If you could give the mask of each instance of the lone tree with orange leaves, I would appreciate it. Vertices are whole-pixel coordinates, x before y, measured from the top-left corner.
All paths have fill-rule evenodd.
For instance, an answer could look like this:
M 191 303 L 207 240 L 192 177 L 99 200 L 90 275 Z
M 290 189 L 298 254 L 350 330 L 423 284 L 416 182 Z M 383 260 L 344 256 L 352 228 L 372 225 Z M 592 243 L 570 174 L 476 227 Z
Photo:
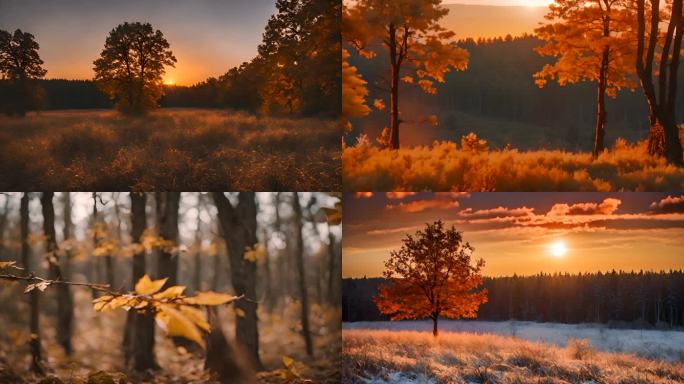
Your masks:
M 416 83 L 426 92 L 432 94 L 436 93 L 435 82 L 443 82 L 445 74 L 453 69 L 466 70 L 469 56 L 467 51 L 459 47 L 452 40 L 454 33 L 443 28 L 439 22 L 449 11 L 441 6 L 441 0 L 359 0 L 353 2 L 351 7 L 345 7 L 343 14 L 343 38 L 363 56 L 370 59 L 376 56 L 376 50 L 382 47 L 388 51 L 390 77 L 388 81 L 390 98 L 389 109 L 389 133 L 384 130 L 380 141 L 394 149 L 399 149 L 399 127 L 401 122 L 399 107 L 399 81 L 411 84 Z
M 487 301 L 487 290 L 478 288 L 484 283 L 480 272 L 485 260 L 479 259 L 471 266 L 471 258 L 474 248 L 468 243 L 463 241 L 462 234 L 453 227 L 445 228 L 442 221 L 437 221 L 432 224 L 427 224 L 424 230 L 416 232 L 415 236 L 407 235 L 400 250 L 391 252 L 390 257 L 385 263 L 384 276 L 390 283 L 380 286 L 378 296 L 373 298 L 380 312 L 391 316 L 391 320 L 431 318 L 433 322 L 433 336 L 438 336 L 438 320 L 440 316 L 453 319 L 476 317 L 479 306 Z
M 546 65 L 534 75 L 537 84 L 540 88 L 545 86 L 548 80 L 555 80 L 562 86 L 583 81 L 592 81 L 597 83 L 597 110 L 594 141 L 593 157 L 596 158 L 604 149 L 605 125 L 607 117 L 606 104 L 606 96 L 615 97 L 621 88 L 635 89 L 634 48 L 629 39 L 629 28 L 630 16 L 625 7 L 625 0 L 557 0 L 549 6 L 550 11 L 545 17 L 548 21 L 535 30 L 538 37 L 545 41 L 544 45 L 537 48 L 536 52 L 542 56 L 556 57 L 555 62 Z

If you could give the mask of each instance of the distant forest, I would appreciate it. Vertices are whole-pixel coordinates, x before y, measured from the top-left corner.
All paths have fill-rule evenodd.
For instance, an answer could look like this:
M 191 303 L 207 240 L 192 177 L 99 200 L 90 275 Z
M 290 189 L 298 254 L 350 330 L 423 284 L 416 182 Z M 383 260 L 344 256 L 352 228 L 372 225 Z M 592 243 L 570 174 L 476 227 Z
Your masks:
M 675 328 L 684 326 L 684 270 L 664 272 L 618 272 L 582 274 L 543 274 L 522 277 L 518 276 L 490 278 L 485 277 L 484 286 L 488 291 L 488 301 L 479 308 L 477 320 L 499 321 L 510 320 L 567 323 L 600 323 L 619 328 Z M 389 318 L 380 314 L 373 301 L 379 285 L 385 283 L 385 278 L 365 278 L 361 279 L 343 279 L 343 322 L 389 320 Z
M 448 72 L 444 83 L 436 85 L 437 93 L 433 95 L 424 94 L 418 87 L 402 84 L 401 110 L 406 118 L 404 135 L 410 131 L 419 136 L 428 136 L 422 144 L 429 144 L 434 140 L 457 140 L 471 131 L 486 139 L 497 148 L 509 144 L 522 150 L 542 147 L 572 150 L 591 150 L 593 143 L 593 129 L 596 113 L 596 85 L 588 82 L 562 87 L 550 82 L 543 90 L 536 86 L 532 75 L 551 61 L 535 53 L 532 49 L 542 45 L 542 41 L 530 35 L 515 37 L 510 36 L 488 39 L 465 39 L 458 43 L 471 54 L 467 70 Z M 621 91 L 616 99 L 608 98 L 607 144 L 611 146 L 617 136 L 632 141 L 645 139 L 648 131 L 647 110 L 641 88 L 633 91 Z M 385 79 L 386 58 L 382 51 L 376 59 L 368 60 L 353 53 L 349 62 L 358 68 L 364 79 L 369 81 L 369 100 L 386 97 L 386 92 L 371 79 Z M 365 131 L 373 140 L 387 123 L 381 110 L 352 123 L 356 133 L 349 136 L 350 140 Z M 426 124 L 425 116 L 436 114 L 439 122 L 437 129 Z M 678 121 L 684 121 L 684 99 L 678 98 Z M 680 75 L 680 87 L 684 85 L 684 81 Z

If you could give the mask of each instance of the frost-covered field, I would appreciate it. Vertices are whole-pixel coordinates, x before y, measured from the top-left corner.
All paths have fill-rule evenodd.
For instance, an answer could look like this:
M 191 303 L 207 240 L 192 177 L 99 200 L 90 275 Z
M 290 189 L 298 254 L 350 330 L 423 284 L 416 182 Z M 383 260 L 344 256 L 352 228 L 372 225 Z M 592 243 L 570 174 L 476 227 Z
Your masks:
M 602 337 L 599 330 L 594 328 L 565 326 L 523 323 L 449 322 L 444 328 L 470 328 L 464 332 L 444 331 L 435 339 L 427 329 L 426 322 L 404 322 L 400 323 L 366 323 L 346 324 L 343 333 L 343 355 L 342 372 L 344 384 L 360 383 L 371 384 L 399 383 L 404 384 L 473 383 L 504 384 L 561 383 L 604 384 L 650 383 L 657 384 L 684 383 L 684 362 L 677 361 L 676 354 L 681 359 L 682 340 L 680 334 L 672 332 L 644 331 L 643 343 L 662 342 L 663 348 L 659 349 L 660 357 L 641 357 L 633 352 L 607 352 L 587 337 L 594 337 L 600 345 Z M 624 349 L 629 346 L 636 346 L 639 331 L 623 331 L 605 330 L 606 339 L 622 340 L 618 346 Z M 665 348 L 672 348 L 674 355 L 665 354 Z M 392 330 L 367 328 L 380 328 L 383 324 Z M 522 338 L 533 338 L 540 341 L 530 341 Z M 507 336 L 514 331 L 517 337 Z M 604 348 L 608 348 L 608 341 L 604 341 Z M 414 328 L 420 330 L 401 330 Z
M 480 334 L 491 334 L 517 337 L 526 340 L 550 343 L 560 347 L 566 347 L 568 339 L 587 339 L 596 350 L 611 352 L 634 353 L 641 357 L 684 362 L 684 331 L 611 329 L 598 324 L 568 324 L 507 321 L 503 322 L 440 320 L 439 324 L 440 332 L 464 332 Z M 345 323 L 343 329 L 372 329 L 397 331 L 402 330 L 408 330 L 424 332 L 432 332 L 432 321 L 408 321 L 388 322 L 367 322 Z

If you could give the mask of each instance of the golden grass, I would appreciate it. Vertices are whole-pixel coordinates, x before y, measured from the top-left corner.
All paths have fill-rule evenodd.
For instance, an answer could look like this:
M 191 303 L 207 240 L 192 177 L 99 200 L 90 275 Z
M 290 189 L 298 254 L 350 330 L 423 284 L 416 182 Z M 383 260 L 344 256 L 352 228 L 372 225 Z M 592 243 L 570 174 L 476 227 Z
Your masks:
M 31 114 L 25 119 L 0 117 L 0 190 L 301 190 L 340 190 L 340 174 L 339 123 L 330 120 L 259 117 L 240 112 L 194 109 L 161 109 L 146 117 L 136 118 L 123 116 L 113 111 L 60 111 Z
M 420 191 L 424 190 L 449 191 L 667 191 L 684 189 L 684 169 L 666 164 L 665 160 L 648 155 L 645 143 L 630 145 L 619 139 L 614 147 L 593 160 L 590 153 L 574 153 L 557 150 L 520 151 L 516 149 L 484 150 L 459 148 L 455 142 L 436 142 L 430 146 L 421 146 L 396 150 L 382 149 L 365 144 L 344 148 L 342 155 L 342 175 L 345 191 Z
M 442 333 L 436 340 L 430 333 L 410 331 L 358 330 L 343 330 L 343 383 L 362 382 L 367 379 L 386 379 L 392 372 L 406 372 L 407 376 L 421 374 L 441 383 L 583 383 L 590 382 L 610 384 L 615 383 L 647 383 L 660 384 L 682 382 L 684 378 L 684 364 L 644 359 L 628 354 L 593 351 L 585 340 L 570 342 L 566 348 L 540 343 L 531 342 L 511 337 L 465 333 Z

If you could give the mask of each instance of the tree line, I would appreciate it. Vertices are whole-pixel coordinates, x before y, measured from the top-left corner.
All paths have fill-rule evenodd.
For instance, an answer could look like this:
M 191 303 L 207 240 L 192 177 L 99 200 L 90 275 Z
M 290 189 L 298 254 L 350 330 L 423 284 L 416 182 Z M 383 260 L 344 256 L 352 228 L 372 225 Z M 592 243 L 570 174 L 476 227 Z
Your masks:
M 682 148 L 676 112 L 680 55 L 684 26 L 681 0 L 674 0 L 661 5 L 661 0 L 599 0 L 592 2 L 557 0 L 551 4 L 545 20 L 534 32 L 541 41 L 533 50 L 550 61 L 528 74 L 540 89 L 555 81 L 560 87 L 587 81 L 594 85 L 594 105 L 593 156 L 597 157 L 605 148 L 606 123 L 610 120 L 607 108 L 608 99 L 617 95 L 620 90 L 642 88 L 641 106 L 647 110 L 649 153 L 664 157 L 672 164 L 682 165 Z M 378 0 L 362 0 L 351 4 L 344 9 L 343 30 L 346 46 L 365 58 L 380 61 L 384 71 L 377 77 L 367 77 L 361 72 L 347 71 L 343 81 L 351 87 L 345 96 L 343 115 L 349 118 L 361 118 L 372 111 L 367 105 L 368 88 L 376 88 L 385 94 L 371 103 L 377 110 L 384 110 L 389 95 L 389 106 L 386 116 L 389 125 L 377 138 L 379 145 L 399 149 L 399 127 L 406 117 L 400 117 L 400 84 L 415 85 L 428 94 L 436 94 L 439 83 L 444 83 L 446 74 L 453 71 L 469 71 L 470 52 L 453 41 L 454 34 L 439 23 L 448 11 L 438 1 L 410 0 L 388 3 Z
M 129 369 L 141 372 L 160 369 L 155 352 L 155 321 L 177 321 L 166 328 L 170 336 L 180 335 L 206 347 L 204 352 L 174 337 L 174 343 L 205 356 L 207 369 L 218 374 L 222 382 L 229 382 L 246 371 L 239 367 L 237 353 L 244 353 L 253 369 L 263 369 L 259 352 L 266 346 L 260 344 L 257 311 L 260 307 L 267 313 L 281 313 L 293 298 L 299 302 L 298 321 L 301 325 L 301 336 L 307 356 L 316 354 L 310 322 L 311 305 L 339 305 L 340 236 L 334 228 L 340 221 L 336 208 L 321 209 L 334 197 L 323 194 L 276 193 L 272 194 L 238 193 L 184 194 L 173 192 L 145 193 L 92 193 L 84 202 L 83 193 L 75 202 L 73 193 L 5 194 L 0 215 L 0 281 L 27 281 L 28 321 L 24 322 L 30 333 L 31 370 L 42 375 L 46 359 L 41 340 L 45 327 L 41 320 L 45 314 L 54 319 L 56 340 L 67 355 L 73 354 L 74 325 L 81 320 L 75 316 L 74 289 L 83 286 L 91 288 L 96 310 L 131 306 L 124 329 L 120 329 L 122 354 Z M 185 305 L 231 302 L 235 312 L 234 339 L 239 352 L 235 352 L 217 323 L 216 310 L 210 311 L 208 317 L 186 308 L 180 313 L 170 310 L 160 319 L 165 301 L 151 312 L 144 303 L 151 295 L 153 299 L 169 299 Z M 85 229 L 73 221 L 76 204 L 81 215 L 85 206 L 90 210 Z M 202 296 L 208 291 L 232 291 L 238 300 L 216 300 L 218 296 Z M 140 300 L 119 290 L 120 286 L 144 296 L 142 305 L 121 303 L 121 299 Z M 17 313 L 17 300 L 2 303 L 3 312 L 23 319 L 23 313 Z M 192 321 L 207 331 L 200 334 L 194 327 L 179 330 L 178 319 Z M 185 289 L 200 296 L 184 296 Z M 3 269 L 16 266 L 17 272 Z M 45 290 L 54 284 L 54 291 Z
M 684 326 L 684 271 L 676 270 L 655 272 L 647 271 L 614 271 L 578 274 L 541 274 L 529 276 L 485 277 L 483 287 L 488 291 L 488 301 L 478 309 L 477 320 L 503 321 L 510 320 L 567 323 L 598 323 L 616 327 L 653 328 L 670 329 Z M 363 278 L 359 279 L 343 279 L 343 321 L 365 321 L 388 320 L 377 308 L 372 298 L 378 294 L 378 287 L 386 282 L 384 278 Z
M 92 82 L 48 82 L 40 81 L 47 73 L 39 54 L 39 45 L 32 34 L 17 29 L 13 34 L 6 31 L 0 32 L 0 105 L 5 114 L 23 116 L 28 111 L 42 108 L 92 108 L 113 105 L 121 112 L 134 115 L 144 114 L 158 106 L 164 94 L 170 93 L 162 105 L 232 108 L 267 114 L 279 114 L 334 117 L 339 115 L 341 84 L 339 69 L 340 34 L 339 29 L 341 4 L 330 0 L 276 0 L 277 12 L 269 19 L 255 58 L 232 69 L 218 78 L 211 78 L 190 87 L 164 87 L 162 83 L 165 67 L 174 66 L 176 62 L 170 44 L 161 32 L 148 23 L 126 22 L 115 27 L 106 38 L 104 49 L 95 61 L 93 82 L 108 101 L 94 94 Z M 83 99 L 92 96 L 90 102 Z

